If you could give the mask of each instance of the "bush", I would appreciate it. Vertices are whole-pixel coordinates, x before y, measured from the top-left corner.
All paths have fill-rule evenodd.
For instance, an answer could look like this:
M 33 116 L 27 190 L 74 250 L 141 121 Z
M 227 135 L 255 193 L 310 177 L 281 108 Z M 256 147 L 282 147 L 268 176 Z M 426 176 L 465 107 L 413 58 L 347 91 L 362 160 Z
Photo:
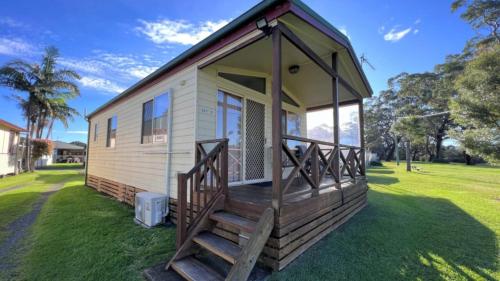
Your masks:
M 380 162 L 372 161 L 370 162 L 370 166 L 381 167 L 384 165 Z
M 40 139 L 33 139 L 32 141 L 31 139 L 32 149 L 32 162 L 34 162 L 43 156 L 52 154 L 53 150 L 53 145 L 52 141 L 48 140 Z

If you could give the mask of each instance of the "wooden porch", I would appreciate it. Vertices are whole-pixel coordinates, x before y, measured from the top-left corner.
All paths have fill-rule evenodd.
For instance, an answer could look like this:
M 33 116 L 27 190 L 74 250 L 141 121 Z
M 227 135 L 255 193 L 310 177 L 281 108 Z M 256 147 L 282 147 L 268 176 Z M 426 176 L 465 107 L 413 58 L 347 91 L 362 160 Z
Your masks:
M 195 165 L 189 172 L 178 174 L 178 198 L 172 201 L 171 215 L 177 224 L 177 242 L 178 252 L 167 266 L 183 273 L 199 265 L 190 258 L 197 244 L 233 264 L 225 280 L 245 280 L 259 257 L 262 263 L 276 270 L 282 269 L 320 239 L 345 222 L 366 205 L 367 185 L 365 175 L 364 140 L 360 137 L 360 146 L 342 145 L 339 141 L 339 85 L 348 90 L 355 99 L 348 102 L 359 105 L 359 135 L 363 136 L 363 115 L 362 96 L 337 73 L 337 53 L 331 53 L 331 65 L 327 64 L 297 36 L 283 24 L 277 23 L 268 33 L 272 38 L 272 139 L 271 143 L 272 161 L 272 180 L 264 183 L 229 186 L 228 170 L 230 142 L 228 138 L 198 141 L 195 147 Z M 284 134 L 282 128 L 282 37 L 290 42 L 328 75 L 331 86 L 331 103 L 324 105 L 333 107 L 333 142 L 322 141 Z M 244 43 L 229 52 L 234 52 L 256 41 L 252 38 L 250 43 Z M 222 54 L 209 64 L 228 55 Z

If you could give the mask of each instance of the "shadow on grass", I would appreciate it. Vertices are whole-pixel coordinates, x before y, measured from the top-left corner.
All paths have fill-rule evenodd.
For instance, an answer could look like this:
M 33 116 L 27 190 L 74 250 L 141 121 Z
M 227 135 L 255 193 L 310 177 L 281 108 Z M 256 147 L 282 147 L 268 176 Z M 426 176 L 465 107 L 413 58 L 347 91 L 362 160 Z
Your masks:
M 475 280 L 479 279 L 494 280 L 498 277 L 498 246 L 495 232 L 490 229 L 450 201 L 445 199 L 385 193 L 369 190 L 369 199 L 368 206 L 339 229 L 330 234 L 306 252 L 283 271 L 273 275 L 272 280 L 444 280 Z M 384 178 L 370 175 L 369 179 L 370 183 L 385 184 L 398 181 L 394 178 Z
M 83 169 L 84 167 L 85 166 L 81 163 L 66 163 L 62 164 L 55 164 L 43 167 L 38 168 L 35 170 L 74 170 Z

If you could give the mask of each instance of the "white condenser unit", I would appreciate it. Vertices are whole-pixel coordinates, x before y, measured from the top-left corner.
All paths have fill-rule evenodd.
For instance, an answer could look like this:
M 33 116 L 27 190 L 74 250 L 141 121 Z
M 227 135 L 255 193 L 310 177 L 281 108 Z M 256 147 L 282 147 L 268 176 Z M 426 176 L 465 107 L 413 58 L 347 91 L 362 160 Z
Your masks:
M 161 223 L 163 218 L 168 214 L 168 207 L 167 203 L 168 197 L 165 195 L 156 193 L 148 192 L 138 192 L 135 197 L 135 220 L 141 224 L 147 227 L 151 227 Z

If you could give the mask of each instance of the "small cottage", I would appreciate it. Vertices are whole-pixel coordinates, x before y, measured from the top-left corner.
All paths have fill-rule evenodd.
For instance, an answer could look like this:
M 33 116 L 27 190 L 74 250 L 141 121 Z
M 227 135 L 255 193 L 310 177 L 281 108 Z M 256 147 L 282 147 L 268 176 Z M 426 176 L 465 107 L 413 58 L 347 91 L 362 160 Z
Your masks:
M 299 0 L 271 0 L 262 2 L 88 115 L 89 128 L 87 184 L 133 205 L 136 192 L 148 191 L 166 194 L 170 197 L 170 219 L 177 224 L 177 253 L 166 266 L 190 281 L 201 275 L 206 280 L 245 280 L 257 261 L 276 270 L 281 270 L 320 239 L 346 221 L 365 206 L 367 190 L 363 124 L 363 99 L 372 96 L 372 90 L 348 38 Z M 326 141 L 307 137 L 309 113 L 330 108 L 332 113 L 326 118 L 333 120 L 332 137 Z M 340 143 L 339 111 L 346 106 L 356 107 L 358 145 Z M 228 270 L 222 272 L 196 258 L 196 254 L 201 248 L 228 263 Z

